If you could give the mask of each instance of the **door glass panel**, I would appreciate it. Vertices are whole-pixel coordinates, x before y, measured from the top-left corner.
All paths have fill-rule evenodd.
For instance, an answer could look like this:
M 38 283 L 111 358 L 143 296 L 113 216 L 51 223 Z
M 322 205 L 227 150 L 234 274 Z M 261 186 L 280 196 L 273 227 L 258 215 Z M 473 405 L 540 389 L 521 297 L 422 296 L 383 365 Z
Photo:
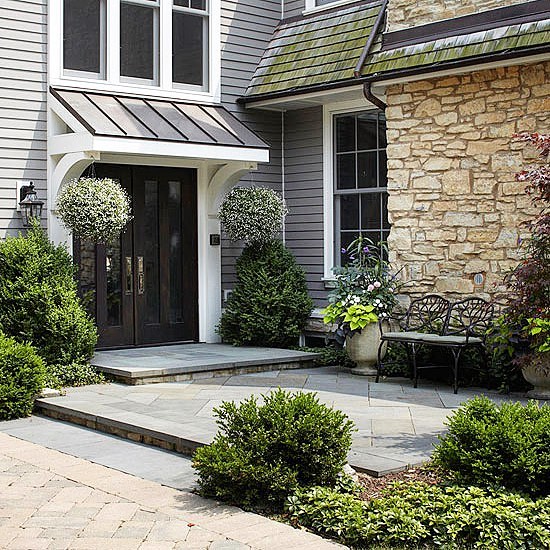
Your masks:
M 78 239 L 74 239 L 73 245 L 76 251 L 78 246 L 79 268 L 79 276 L 78 280 L 79 290 L 79 295 L 88 313 L 94 318 L 96 317 L 96 245 L 87 241 Z
M 170 181 L 168 192 L 168 205 L 170 260 L 170 308 L 169 319 L 171 323 L 176 323 L 183 322 L 183 269 L 182 246 L 182 186 L 180 181 Z
M 106 282 L 107 290 L 107 324 L 110 326 L 120 326 L 122 323 L 122 269 L 121 246 L 120 238 L 117 242 L 106 246 L 105 255 Z
M 145 321 L 148 323 L 160 323 L 160 291 L 159 284 L 160 280 L 159 263 L 159 194 L 157 181 L 145 181 L 144 228 L 145 244 L 144 242 L 145 256 L 145 284 L 146 308 Z

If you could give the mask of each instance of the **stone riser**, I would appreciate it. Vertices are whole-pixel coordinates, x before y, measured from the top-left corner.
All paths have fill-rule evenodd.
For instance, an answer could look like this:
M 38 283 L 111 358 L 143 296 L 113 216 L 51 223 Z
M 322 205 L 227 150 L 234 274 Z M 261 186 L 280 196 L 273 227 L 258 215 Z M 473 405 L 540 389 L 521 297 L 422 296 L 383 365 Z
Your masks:
M 117 374 L 110 369 L 105 369 L 95 366 L 97 370 L 101 371 L 114 381 L 129 385 L 139 385 L 174 382 L 180 382 L 238 375 L 271 371 L 276 370 L 290 370 L 304 368 L 312 368 L 315 366 L 313 361 L 309 360 L 303 360 L 284 363 L 275 363 L 237 367 L 233 366 L 227 367 L 209 367 L 209 370 L 199 369 L 193 372 L 193 368 L 191 366 L 188 372 L 184 372 L 176 374 L 161 374 L 154 376 L 148 376 L 140 377 Z

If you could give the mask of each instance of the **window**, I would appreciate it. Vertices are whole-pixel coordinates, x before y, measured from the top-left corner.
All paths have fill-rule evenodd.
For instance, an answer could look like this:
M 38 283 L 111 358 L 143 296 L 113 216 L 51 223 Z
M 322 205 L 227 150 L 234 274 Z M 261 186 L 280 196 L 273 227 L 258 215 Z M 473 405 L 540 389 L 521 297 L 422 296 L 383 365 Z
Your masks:
M 60 64 L 54 65 L 52 74 L 73 79 L 77 84 L 79 80 L 92 78 L 98 82 L 96 86 L 101 88 L 107 85 L 123 88 L 129 85 L 156 86 L 166 89 L 208 92 L 213 81 L 217 95 L 220 67 L 220 46 L 212 38 L 220 33 L 220 0 L 64 0 L 58 6 L 54 3 L 53 13 L 57 21 L 62 22 L 62 55 L 57 56 L 58 46 L 54 41 L 54 59 L 60 59 Z M 52 25 L 51 36 L 58 36 L 57 25 Z
M 386 127 L 385 118 L 382 112 L 366 112 L 334 116 L 334 191 L 335 264 L 341 264 L 346 256 L 341 253 L 341 249 L 346 247 L 356 238 L 361 235 L 375 242 L 386 241 L 390 230 L 387 213 L 387 180 Z
M 120 10 L 120 74 L 125 80 L 140 79 L 152 84 L 158 84 L 159 60 L 159 0 L 122 0 Z
M 172 65 L 173 83 L 193 85 L 204 87 L 207 83 L 208 65 L 207 47 L 208 41 L 208 17 L 206 0 L 174 0 L 172 20 Z
M 63 35 L 63 65 L 66 72 L 75 74 L 82 73 L 93 78 L 105 78 L 105 37 L 106 17 L 105 0 L 64 0 Z

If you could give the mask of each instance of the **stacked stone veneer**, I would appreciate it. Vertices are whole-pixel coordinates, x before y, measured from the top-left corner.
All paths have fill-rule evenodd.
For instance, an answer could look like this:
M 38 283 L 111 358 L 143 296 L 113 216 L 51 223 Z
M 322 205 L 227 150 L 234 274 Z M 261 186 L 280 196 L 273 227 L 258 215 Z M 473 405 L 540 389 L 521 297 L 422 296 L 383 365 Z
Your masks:
M 512 140 L 512 133 L 522 131 L 548 132 L 550 124 L 550 62 L 488 70 L 461 75 L 391 86 L 387 91 L 389 210 L 392 227 L 389 243 L 392 261 L 399 266 L 404 266 L 403 277 L 412 283 L 405 287 L 410 294 L 433 292 L 455 295 L 475 293 L 487 297 L 501 290 L 503 275 L 516 265 L 519 257 L 518 242 L 527 232 L 521 224 L 537 214 L 522 185 L 515 181 L 514 173 L 536 160 L 534 150 Z M 473 285 L 474 274 L 483 273 L 486 281 L 480 287 Z
M 387 30 L 393 31 L 429 23 L 440 20 L 458 17 L 489 10 L 519 4 L 524 4 L 526 0 L 418 0 L 414 1 L 408 0 L 390 0 L 388 11 L 388 17 Z

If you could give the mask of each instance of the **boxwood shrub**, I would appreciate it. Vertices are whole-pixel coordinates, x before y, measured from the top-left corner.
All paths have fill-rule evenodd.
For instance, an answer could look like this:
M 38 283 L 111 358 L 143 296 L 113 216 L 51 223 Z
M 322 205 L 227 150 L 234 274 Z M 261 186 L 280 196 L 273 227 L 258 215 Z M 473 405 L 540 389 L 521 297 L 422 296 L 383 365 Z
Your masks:
M 550 547 L 550 498 L 532 500 L 513 493 L 498 492 L 475 487 L 431 486 L 424 483 L 396 483 L 389 487 L 381 497 L 368 502 L 360 499 L 351 494 L 345 494 L 326 487 L 317 487 L 299 491 L 288 499 L 287 508 L 291 520 L 296 524 L 307 527 L 320 534 L 329 537 L 356 548 L 370 548 L 381 544 L 389 548 L 474 548 L 491 550 L 526 549 L 538 550 Z
M 22 344 L 0 333 L 0 420 L 7 420 L 29 415 L 32 411 L 34 400 L 42 387 L 44 374 L 45 374 L 43 361 L 37 354 L 34 348 L 28 344 Z
M 0 330 L 20 342 L 30 342 L 47 364 L 66 364 L 86 362 L 92 355 L 97 338 L 96 329 L 93 322 L 83 308 L 78 297 L 74 266 L 70 256 L 64 247 L 53 245 L 40 227 L 36 226 L 29 230 L 27 236 L 10 237 L 0 243 Z
M 259 404 L 256 398 L 252 397 L 239 404 L 225 402 L 214 411 L 220 431 L 211 445 L 200 448 L 195 452 L 193 465 L 197 469 L 201 491 L 206 496 L 215 497 L 244 507 L 277 510 L 282 508 L 285 498 L 300 486 L 334 485 L 346 462 L 351 443 L 353 424 L 341 411 L 334 410 L 320 403 L 315 395 L 310 393 L 289 393 L 279 389 L 264 396 L 264 404 Z
M 526 405 L 506 402 L 499 406 L 485 397 L 478 397 L 470 401 L 453 414 L 448 421 L 449 431 L 444 435 L 435 450 L 433 457 L 433 462 L 448 472 L 452 479 L 460 483 L 487 486 L 495 485 L 532 495 L 550 495 L 550 405 L 539 405 L 533 400 Z

